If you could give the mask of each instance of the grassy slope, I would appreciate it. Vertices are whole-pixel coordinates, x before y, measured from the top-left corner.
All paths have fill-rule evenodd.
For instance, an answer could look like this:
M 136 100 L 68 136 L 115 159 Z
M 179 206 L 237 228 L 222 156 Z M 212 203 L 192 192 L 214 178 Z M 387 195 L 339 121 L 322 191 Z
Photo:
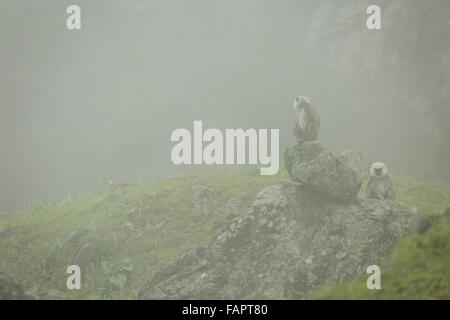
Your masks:
M 23 282 L 26 288 L 45 288 L 44 292 L 57 290 L 65 293 L 68 298 L 86 299 L 107 298 L 124 299 L 135 298 L 140 287 L 159 267 L 181 256 L 189 250 L 209 238 L 220 228 L 238 214 L 251 203 L 258 192 L 266 186 L 278 183 L 280 179 L 287 177 L 285 172 L 272 176 L 260 176 L 258 171 L 202 172 L 140 186 L 131 186 L 116 192 L 106 192 L 101 195 L 79 200 L 68 200 L 45 206 L 37 204 L 31 209 L 23 212 L 0 215 L 0 230 L 7 228 L 17 228 L 17 235 L 0 241 L 0 271 L 4 271 Z M 101 260 L 91 266 L 86 274 L 82 272 L 82 290 L 66 290 L 67 266 L 75 263 L 76 253 L 85 242 L 95 245 L 96 252 L 102 255 Z M 212 201 L 198 202 L 194 195 L 203 187 L 213 190 Z M 231 210 L 226 209 L 227 200 L 231 197 L 238 199 L 240 203 Z M 68 240 L 74 233 L 81 238 L 78 242 Z
M 37 204 L 28 211 L 0 215 L 0 230 L 7 228 L 17 228 L 17 235 L 0 241 L 0 269 L 21 280 L 27 288 L 43 288 L 46 293 L 57 290 L 65 293 L 68 298 L 87 299 L 105 298 L 126 299 L 135 298 L 139 288 L 159 267 L 181 256 L 195 246 L 211 237 L 216 231 L 250 204 L 256 195 L 263 187 L 275 184 L 287 176 L 285 170 L 276 176 L 260 176 L 258 171 L 240 171 L 197 173 L 146 185 L 129 187 L 117 192 L 107 192 L 81 200 L 68 200 L 45 206 Z M 450 284 L 448 272 L 450 230 L 446 224 L 436 223 L 428 233 L 410 237 L 397 248 L 394 260 L 390 268 L 382 271 L 382 289 L 375 292 L 365 289 L 365 278 L 335 288 L 327 289 L 315 294 L 311 298 L 450 298 L 449 290 Z M 450 205 L 450 186 L 409 178 L 396 178 L 394 182 L 399 199 L 415 207 L 425 215 L 442 211 Z M 65 288 L 67 266 L 74 263 L 75 257 L 83 243 L 91 243 L 102 257 L 82 275 L 82 290 L 69 290 Z M 213 190 L 212 200 L 199 203 L 194 196 L 203 186 Z M 230 196 L 241 201 L 230 211 L 226 206 Z M 417 186 L 414 195 L 401 192 L 404 188 L 412 185 Z M 80 237 L 79 241 L 68 240 Z

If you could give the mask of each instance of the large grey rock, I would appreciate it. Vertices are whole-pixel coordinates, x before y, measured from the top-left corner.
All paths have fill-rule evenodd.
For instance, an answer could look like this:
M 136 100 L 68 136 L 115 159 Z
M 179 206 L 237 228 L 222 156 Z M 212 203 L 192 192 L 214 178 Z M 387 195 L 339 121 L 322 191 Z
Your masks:
M 362 182 L 359 172 L 349 165 L 346 157 L 333 155 L 318 143 L 302 143 L 287 149 L 285 155 L 285 165 L 292 180 L 298 182 L 311 189 L 324 194 L 328 195 L 333 198 L 346 201 L 355 199 L 360 189 Z
M 400 238 L 412 232 L 417 228 L 419 216 L 405 205 L 397 201 L 383 201 L 364 199 L 348 204 L 332 201 L 328 197 L 299 185 L 289 184 L 279 184 L 263 190 L 248 209 L 219 231 L 212 239 L 197 247 L 181 258 L 169 264 L 158 271 L 145 284 L 139 292 L 139 299 L 294 299 L 303 298 L 309 292 L 321 286 L 334 284 L 354 277 L 365 272 L 369 265 L 377 264 L 381 267 L 385 266 L 391 258 L 392 249 Z
M 353 170 L 357 172 L 362 181 L 364 182 L 368 180 L 370 175 L 370 165 L 364 161 L 364 157 L 362 152 L 356 151 L 349 149 L 347 149 L 342 151 L 339 155 L 340 159 L 344 162 Z

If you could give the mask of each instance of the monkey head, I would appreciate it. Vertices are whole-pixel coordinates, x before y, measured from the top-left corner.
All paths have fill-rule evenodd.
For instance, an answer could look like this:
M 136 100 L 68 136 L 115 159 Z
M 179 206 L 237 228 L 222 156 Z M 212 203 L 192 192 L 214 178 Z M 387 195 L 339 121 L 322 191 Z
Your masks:
M 388 170 L 385 164 L 381 162 L 376 162 L 374 163 L 373 163 L 370 169 L 370 175 L 374 177 L 381 177 L 387 175 L 388 171 Z
M 303 104 L 310 104 L 310 102 L 308 98 L 304 96 L 300 96 L 299 98 L 298 95 L 295 99 L 294 108 L 294 110 L 300 110 Z

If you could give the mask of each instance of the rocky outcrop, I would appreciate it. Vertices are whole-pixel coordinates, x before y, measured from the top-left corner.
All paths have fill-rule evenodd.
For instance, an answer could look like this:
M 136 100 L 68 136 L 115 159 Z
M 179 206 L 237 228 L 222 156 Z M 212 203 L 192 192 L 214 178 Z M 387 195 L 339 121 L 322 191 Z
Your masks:
M 253 204 L 244 212 L 223 228 L 211 239 L 179 259 L 157 271 L 141 289 L 139 295 L 139 299 L 295 299 L 302 298 L 311 291 L 321 286 L 334 284 L 354 277 L 364 272 L 369 265 L 375 264 L 384 267 L 390 259 L 392 250 L 399 239 L 417 228 L 419 220 L 418 214 L 411 210 L 405 205 L 397 201 L 382 201 L 366 199 L 346 203 L 334 201 L 327 195 L 316 192 L 306 187 L 288 182 L 269 187 L 260 192 Z
M 351 163 L 350 159 L 357 163 L 356 157 L 348 157 L 348 152 L 341 156 L 336 156 L 327 150 L 317 142 L 304 142 L 287 149 L 285 155 L 285 165 L 292 180 L 301 183 L 306 187 L 331 197 L 338 200 L 348 201 L 356 198 L 362 184 L 361 178 L 359 172 L 354 169 L 355 164 Z
M 362 154 L 347 149 L 337 157 L 317 142 L 300 142 L 285 151 L 284 163 L 291 179 L 299 184 L 288 181 L 262 190 L 248 209 L 223 228 L 211 239 L 193 250 L 178 260 L 162 268 L 144 285 L 139 294 L 139 299 L 302 299 L 310 292 L 322 286 L 335 284 L 362 274 L 371 265 L 385 266 L 390 260 L 392 250 L 400 238 L 417 230 L 420 222 L 419 215 L 400 202 L 356 198 L 367 170 L 363 162 Z M 201 190 L 201 198 L 209 199 L 207 188 Z

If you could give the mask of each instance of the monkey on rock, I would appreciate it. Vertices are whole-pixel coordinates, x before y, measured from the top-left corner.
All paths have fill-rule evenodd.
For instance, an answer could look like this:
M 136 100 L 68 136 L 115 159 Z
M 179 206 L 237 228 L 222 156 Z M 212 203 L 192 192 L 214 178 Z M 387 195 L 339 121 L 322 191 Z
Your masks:
M 320 126 L 320 118 L 317 112 L 315 107 L 311 105 L 309 99 L 303 96 L 295 98 L 294 108 L 296 112 L 296 121 L 293 128 L 294 135 L 296 138 L 298 143 L 301 143 L 305 141 L 315 141 L 318 137 Z
M 370 171 L 370 177 L 366 189 L 366 198 L 383 200 L 387 199 L 391 200 L 395 200 L 395 193 L 394 193 L 391 180 L 388 174 L 388 170 L 385 164 L 381 162 L 376 162 L 371 165 Z

